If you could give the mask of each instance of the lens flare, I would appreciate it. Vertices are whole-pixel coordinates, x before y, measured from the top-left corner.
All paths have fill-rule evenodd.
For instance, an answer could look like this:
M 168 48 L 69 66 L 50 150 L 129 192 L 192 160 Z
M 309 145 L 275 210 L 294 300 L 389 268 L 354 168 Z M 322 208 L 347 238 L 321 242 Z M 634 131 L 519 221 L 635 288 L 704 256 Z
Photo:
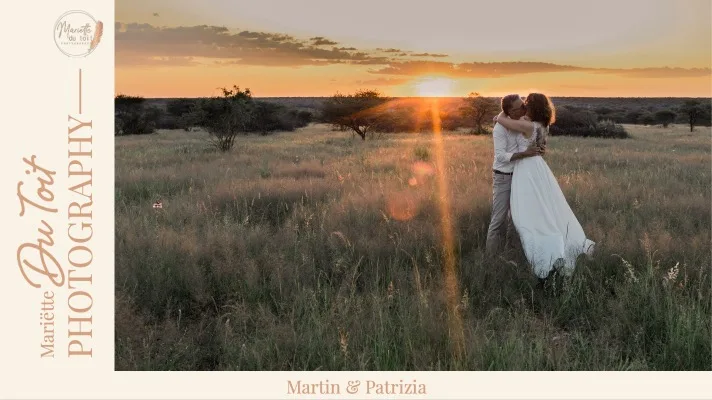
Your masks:
M 446 168 L 438 99 L 433 99 L 431 104 L 434 138 L 434 150 L 436 166 L 439 199 L 440 219 L 440 227 L 442 232 L 443 273 L 445 281 L 444 288 L 447 301 L 449 333 L 453 356 L 457 360 L 461 360 L 464 353 L 464 334 L 459 304 L 459 285 L 457 280 L 453 225 Z
M 404 191 L 400 191 L 395 193 L 390 194 L 386 200 L 386 209 L 388 214 L 392 219 L 400 221 L 408 221 L 415 217 L 418 211 L 418 205 L 416 200 L 411 193 Z
M 431 164 L 422 161 L 418 161 L 413 164 L 411 169 L 413 174 L 417 177 L 423 178 L 431 176 L 435 174 L 435 170 Z

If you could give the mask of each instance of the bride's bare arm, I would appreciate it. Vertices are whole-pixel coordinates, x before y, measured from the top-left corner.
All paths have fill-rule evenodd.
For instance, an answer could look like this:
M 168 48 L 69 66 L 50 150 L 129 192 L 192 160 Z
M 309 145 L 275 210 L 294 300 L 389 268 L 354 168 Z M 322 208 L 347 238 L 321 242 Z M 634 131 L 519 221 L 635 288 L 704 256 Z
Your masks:
M 523 133 L 526 138 L 530 137 L 534 127 L 533 123 L 531 121 L 522 119 L 523 120 L 515 120 L 510 118 L 502 112 L 497 116 L 497 121 L 506 128 L 510 130 L 518 131 Z

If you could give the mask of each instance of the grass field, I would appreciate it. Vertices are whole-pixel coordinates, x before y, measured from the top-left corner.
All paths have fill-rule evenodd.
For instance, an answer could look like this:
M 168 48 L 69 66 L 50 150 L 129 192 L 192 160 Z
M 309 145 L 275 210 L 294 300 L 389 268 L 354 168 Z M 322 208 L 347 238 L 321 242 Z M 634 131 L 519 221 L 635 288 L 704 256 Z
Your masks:
M 444 134 L 441 167 L 432 135 L 399 134 L 365 142 L 322 125 L 313 125 L 295 132 L 241 138 L 230 154 L 210 150 L 203 132 L 170 131 L 116 139 L 116 369 L 122 370 L 712 370 L 710 272 L 711 136 L 709 128 L 626 126 L 634 138 L 624 140 L 551 137 L 546 159 L 589 238 L 599 243 L 593 261 L 582 260 L 573 277 L 558 288 L 540 287 L 519 255 L 517 266 L 503 261 L 488 262 L 483 254 L 490 209 L 492 148 L 491 137 Z M 451 216 L 457 293 L 446 292 L 443 203 Z M 160 198 L 164 208 L 151 207 Z

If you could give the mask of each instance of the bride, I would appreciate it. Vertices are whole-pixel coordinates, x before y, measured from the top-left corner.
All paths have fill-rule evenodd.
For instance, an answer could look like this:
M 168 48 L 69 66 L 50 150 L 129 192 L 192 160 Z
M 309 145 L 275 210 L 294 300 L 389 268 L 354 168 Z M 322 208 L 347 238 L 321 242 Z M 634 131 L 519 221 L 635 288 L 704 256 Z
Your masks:
M 566 200 L 556 179 L 541 155 L 517 160 L 514 166 L 511 187 L 510 204 L 512 220 L 521 240 L 523 250 L 536 275 L 540 278 L 546 278 L 553 269 L 569 275 L 573 272 L 577 257 L 582 254 L 592 255 L 595 243 L 587 238 Z M 495 120 L 509 130 L 522 132 L 515 137 L 519 152 L 524 151 L 533 143 L 545 146 L 550 125 L 555 121 L 555 108 L 546 95 L 538 93 L 530 93 L 525 100 L 526 116 L 519 120 L 510 119 L 502 111 Z

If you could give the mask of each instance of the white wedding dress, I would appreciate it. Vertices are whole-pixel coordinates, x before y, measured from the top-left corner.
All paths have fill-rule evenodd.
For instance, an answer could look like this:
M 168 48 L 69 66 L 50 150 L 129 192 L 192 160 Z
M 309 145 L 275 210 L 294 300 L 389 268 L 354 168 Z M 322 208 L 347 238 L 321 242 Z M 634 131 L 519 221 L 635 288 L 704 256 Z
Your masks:
M 567 275 L 573 273 L 577 257 L 582 254 L 592 255 L 595 243 L 587 238 L 580 224 L 571 210 L 557 181 L 543 157 L 535 156 L 515 161 L 511 186 L 510 203 L 512 219 L 521 240 L 523 250 L 535 274 L 540 278 L 545 278 L 554 267 Z M 529 140 L 520 133 L 516 136 L 518 152 L 525 151 L 535 139 L 539 144 L 546 143 L 548 129 L 535 122 L 534 132 Z

